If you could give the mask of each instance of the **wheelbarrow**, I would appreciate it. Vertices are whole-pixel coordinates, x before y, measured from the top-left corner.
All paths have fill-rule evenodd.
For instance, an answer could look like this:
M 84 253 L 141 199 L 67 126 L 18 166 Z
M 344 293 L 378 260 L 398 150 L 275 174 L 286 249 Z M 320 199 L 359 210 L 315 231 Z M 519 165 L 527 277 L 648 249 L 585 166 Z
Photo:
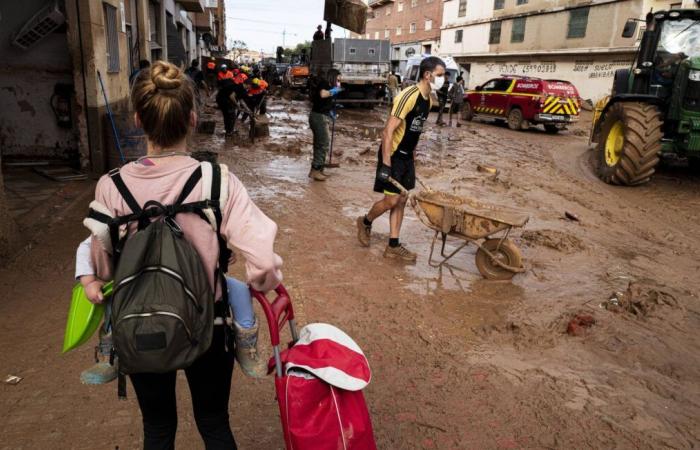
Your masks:
M 528 222 L 529 216 L 515 211 L 494 207 L 469 198 L 433 190 L 418 179 L 423 190 L 415 194 L 409 192 L 392 177 L 390 182 L 409 198 L 409 202 L 422 223 L 435 232 L 430 249 L 429 266 L 438 268 L 445 264 L 471 243 L 478 247 L 475 258 L 477 268 L 484 278 L 494 280 L 510 280 L 515 274 L 524 272 L 520 249 L 508 238 L 512 228 L 521 228 Z M 448 236 L 464 241 L 447 254 L 446 245 Z M 440 259 L 435 256 L 435 248 L 439 236 L 441 240 Z M 503 232 L 499 238 L 494 235 Z

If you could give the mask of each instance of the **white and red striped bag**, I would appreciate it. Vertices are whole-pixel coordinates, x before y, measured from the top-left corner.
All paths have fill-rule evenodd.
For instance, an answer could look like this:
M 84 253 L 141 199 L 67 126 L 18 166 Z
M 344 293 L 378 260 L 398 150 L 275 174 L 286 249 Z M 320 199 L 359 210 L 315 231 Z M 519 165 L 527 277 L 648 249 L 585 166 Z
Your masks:
M 370 416 L 361 390 L 370 383 L 371 373 L 367 359 L 357 344 L 345 333 L 332 325 L 316 323 L 305 326 L 300 332 L 298 341 L 281 355 L 284 368 L 284 375 L 275 379 L 286 445 L 288 450 L 376 450 Z

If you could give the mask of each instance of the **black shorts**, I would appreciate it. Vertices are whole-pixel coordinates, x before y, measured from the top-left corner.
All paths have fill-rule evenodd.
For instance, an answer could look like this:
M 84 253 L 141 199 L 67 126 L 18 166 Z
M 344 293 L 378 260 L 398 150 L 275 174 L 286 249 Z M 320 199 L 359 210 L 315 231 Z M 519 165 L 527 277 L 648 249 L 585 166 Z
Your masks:
M 391 156 L 391 177 L 400 183 L 405 189 L 410 190 L 415 187 L 415 166 L 412 154 L 404 155 L 398 151 Z M 381 182 L 375 177 L 374 191 L 380 193 L 391 195 L 400 193 L 399 189 L 389 182 Z M 377 176 L 382 165 L 382 152 L 380 147 L 378 154 L 377 172 Z
M 460 112 L 461 108 L 461 103 L 452 103 L 452 111 L 453 113 L 457 113 Z

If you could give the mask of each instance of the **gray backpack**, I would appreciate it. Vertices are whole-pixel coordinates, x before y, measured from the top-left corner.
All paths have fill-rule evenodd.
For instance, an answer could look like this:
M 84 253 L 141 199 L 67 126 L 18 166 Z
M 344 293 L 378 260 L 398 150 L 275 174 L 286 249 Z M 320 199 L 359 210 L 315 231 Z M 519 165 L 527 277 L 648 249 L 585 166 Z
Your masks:
M 152 200 L 140 206 L 129 191 L 117 170 L 110 172 L 110 176 L 132 213 L 125 216 L 110 218 L 91 208 L 88 217 L 108 224 L 113 245 L 114 287 L 111 302 L 111 323 L 113 343 L 120 373 L 162 373 L 188 367 L 211 346 L 214 320 L 214 295 L 206 271 L 198 254 L 184 236 L 176 221 L 177 214 L 197 214 L 216 227 L 217 235 L 222 220 L 219 205 L 221 182 L 221 166 L 214 164 L 207 166 L 208 173 L 212 173 L 211 191 L 199 202 L 183 203 L 202 177 L 202 167 L 210 163 L 202 163 L 192 174 L 175 204 L 166 206 Z M 219 234 L 220 255 L 216 278 L 218 282 L 225 269 L 228 258 L 225 244 Z M 120 226 L 138 222 L 138 230 L 130 236 L 120 237 Z

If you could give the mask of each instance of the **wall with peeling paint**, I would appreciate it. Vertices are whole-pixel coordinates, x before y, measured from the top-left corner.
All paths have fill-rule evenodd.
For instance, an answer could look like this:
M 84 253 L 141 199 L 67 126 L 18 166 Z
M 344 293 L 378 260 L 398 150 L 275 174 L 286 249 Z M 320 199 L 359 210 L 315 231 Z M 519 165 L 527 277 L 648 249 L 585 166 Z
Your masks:
M 0 32 L 0 151 L 3 156 L 19 156 L 36 158 L 47 157 L 69 158 L 76 155 L 78 144 L 76 130 L 58 127 L 50 104 L 50 100 L 56 83 L 73 83 L 72 66 L 67 43 L 65 26 L 48 36 L 28 50 L 19 49 L 11 44 L 11 36 L 46 3 L 46 0 L 24 0 L 20 2 L 4 2 L 0 9 L 2 20 Z

